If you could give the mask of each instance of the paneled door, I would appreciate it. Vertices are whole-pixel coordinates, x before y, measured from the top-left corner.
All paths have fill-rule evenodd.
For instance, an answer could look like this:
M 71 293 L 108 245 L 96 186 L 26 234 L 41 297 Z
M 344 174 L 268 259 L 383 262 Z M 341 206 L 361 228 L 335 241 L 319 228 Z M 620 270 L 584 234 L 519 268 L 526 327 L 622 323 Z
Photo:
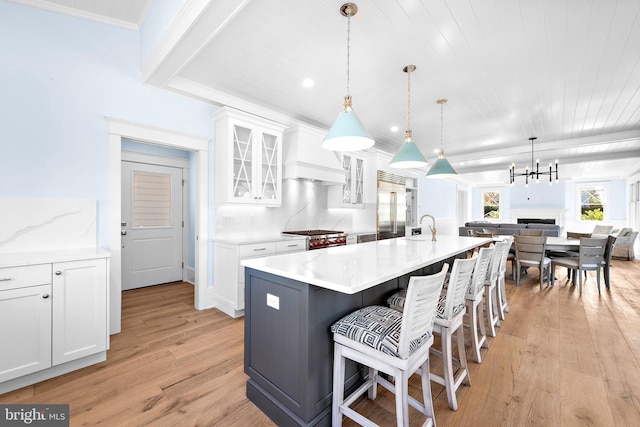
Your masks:
M 183 177 L 181 168 L 123 161 L 122 166 L 122 220 L 121 224 L 122 244 L 122 289 L 125 290 L 182 280 L 183 259 L 182 250 L 183 216 L 182 205 Z

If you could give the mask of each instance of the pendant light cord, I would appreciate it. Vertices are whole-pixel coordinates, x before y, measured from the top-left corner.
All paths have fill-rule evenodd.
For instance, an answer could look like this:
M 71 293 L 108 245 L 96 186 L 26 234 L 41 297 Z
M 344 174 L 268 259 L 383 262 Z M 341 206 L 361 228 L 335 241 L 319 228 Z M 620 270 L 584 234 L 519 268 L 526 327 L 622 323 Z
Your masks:
M 350 96 L 350 27 L 351 15 L 347 16 L 347 68 L 346 72 L 347 80 L 347 86 L 346 88 L 347 92 L 347 96 Z
M 407 113 L 407 130 L 411 130 L 410 123 L 410 112 L 411 92 L 411 70 L 410 68 L 407 72 L 408 76 L 408 92 Z
M 443 144 L 443 132 L 444 124 L 443 115 L 444 103 L 441 103 L 441 140 L 440 155 L 442 155 L 444 151 Z

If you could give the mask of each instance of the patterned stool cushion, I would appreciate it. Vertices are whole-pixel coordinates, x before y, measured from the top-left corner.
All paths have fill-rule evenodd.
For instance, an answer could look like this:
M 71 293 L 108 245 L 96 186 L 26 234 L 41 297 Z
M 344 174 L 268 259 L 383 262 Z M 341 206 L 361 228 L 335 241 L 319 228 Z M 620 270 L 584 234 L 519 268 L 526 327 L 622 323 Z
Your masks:
M 405 302 L 406 298 L 406 289 L 402 289 L 387 299 L 387 302 L 391 308 L 402 312 Z M 436 311 L 436 316 L 439 318 L 444 318 L 444 307 L 446 299 L 446 294 L 444 293 L 440 295 Z M 458 314 L 461 310 L 464 310 L 465 304 L 461 304 L 456 307 L 454 307 L 453 312 L 454 315 Z
M 402 289 L 387 299 L 387 303 L 390 308 L 400 311 L 403 311 L 404 306 L 406 298 L 407 291 L 406 289 Z
M 337 334 L 341 335 L 354 341 L 368 346 L 383 353 L 399 358 L 398 348 L 402 318 L 402 312 L 388 307 L 378 306 L 369 306 L 358 310 L 344 317 L 331 326 L 331 332 Z M 420 338 L 412 340 L 410 344 L 410 355 L 430 339 L 430 334 L 424 334 Z

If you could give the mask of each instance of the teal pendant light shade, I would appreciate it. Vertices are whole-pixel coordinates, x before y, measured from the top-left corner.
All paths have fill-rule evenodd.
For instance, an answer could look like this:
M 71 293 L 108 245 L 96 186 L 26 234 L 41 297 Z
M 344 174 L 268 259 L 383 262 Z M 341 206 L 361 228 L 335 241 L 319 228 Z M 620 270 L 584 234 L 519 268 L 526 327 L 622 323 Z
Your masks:
M 408 93 L 407 116 L 407 129 L 405 135 L 405 141 L 393 158 L 389 164 L 389 167 L 394 168 L 418 168 L 429 165 L 412 139 L 412 132 L 410 129 L 410 74 L 416 69 L 415 65 L 408 65 L 402 69 L 408 76 Z
M 411 135 L 411 131 L 407 129 L 406 134 L 405 142 L 394 156 L 389 164 L 390 167 L 395 168 L 420 168 L 428 165 L 428 163 L 423 156 L 416 145 L 412 140 Z
M 438 158 L 427 173 L 427 178 L 444 178 L 451 177 L 458 174 L 457 173 L 447 160 L 444 155 L 443 140 L 443 110 L 444 104 L 448 101 L 445 99 L 440 99 L 436 101 L 441 107 L 441 146 Z
M 448 161 L 444 156 L 444 152 L 441 151 L 438 158 L 427 173 L 427 177 L 432 177 L 445 178 L 449 176 L 457 175 L 457 172 L 453 168 Z
M 348 94 L 345 98 L 344 110 L 339 115 L 322 142 L 321 146 L 326 149 L 336 151 L 355 151 L 367 149 L 374 145 L 374 141 L 368 134 L 356 114 L 351 107 L 351 98 Z
M 344 109 L 340 113 L 322 142 L 321 146 L 326 149 L 336 151 L 355 151 L 367 149 L 374 145 L 374 140 L 367 132 L 352 108 L 352 100 L 349 89 L 350 47 L 350 18 L 356 14 L 358 9 L 356 5 L 352 3 L 344 3 L 340 9 L 340 13 L 347 18 L 347 94 L 344 98 Z

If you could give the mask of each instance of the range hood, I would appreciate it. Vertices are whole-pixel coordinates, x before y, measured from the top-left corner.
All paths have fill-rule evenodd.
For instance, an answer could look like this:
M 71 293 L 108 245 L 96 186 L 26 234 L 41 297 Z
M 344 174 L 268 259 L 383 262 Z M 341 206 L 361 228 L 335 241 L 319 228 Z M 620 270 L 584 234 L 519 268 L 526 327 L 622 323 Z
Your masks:
M 283 132 L 283 179 L 306 179 L 315 181 L 321 184 L 330 185 L 345 184 L 345 171 L 335 153 L 321 147 L 321 143 L 327 131 L 302 124 L 294 124 Z

